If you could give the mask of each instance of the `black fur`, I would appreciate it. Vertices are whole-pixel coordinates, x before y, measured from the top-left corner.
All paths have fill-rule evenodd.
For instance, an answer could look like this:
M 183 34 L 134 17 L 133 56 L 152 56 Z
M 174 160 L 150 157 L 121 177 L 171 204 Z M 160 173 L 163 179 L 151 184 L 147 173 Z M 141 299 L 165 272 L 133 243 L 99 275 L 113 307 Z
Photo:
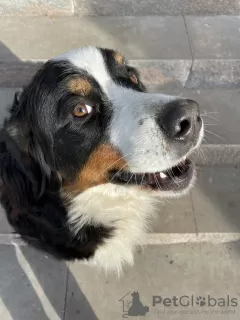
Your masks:
M 28 243 L 61 259 L 75 259 L 88 258 L 94 254 L 96 247 L 111 235 L 112 230 L 101 225 L 95 226 L 86 224 L 76 235 L 72 233 L 67 223 L 68 201 L 61 196 L 61 183 L 64 177 L 74 178 L 74 174 L 79 170 L 93 150 L 103 137 L 103 129 L 106 125 L 101 126 L 99 116 L 92 119 L 90 124 L 79 130 L 79 125 L 75 126 L 73 120 L 69 125 L 67 109 L 79 101 L 79 97 L 71 96 L 66 90 L 66 82 L 68 78 L 78 76 L 78 72 L 66 62 L 54 63 L 49 62 L 37 73 L 32 82 L 21 95 L 17 94 L 10 112 L 10 117 L 4 122 L 4 127 L 0 132 L 0 191 L 1 201 L 6 211 L 8 221 L 21 236 Z M 99 109 L 101 102 L 101 94 L 100 89 L 95 83 L 94 87 L 96 91 L 90 98 L 94 104 L 98 98 Z M 87 143 L 80 145 L 84 135 L 88 136 Z M 107 121 L 109 112 L 101 122 Z M 81 153 L 76 152 L 81 148 Z
M 108 139 L 106 134 L 112 111 L 110 103 L 95 80 L 84 71 L 79 70 L 66 61 L 56 62 L 49 61 L 37 73 L 28 87 L 22 92 L 16 94 L 9 118 L 5 120 L 4 125 L 0 133 L 0 199 L 6 210 L 8 221 L 22 238 L 30 244 L 53 255 L 58 258 L 71 260 L 91 257 L 99 245 L 112 236 L 113 230 L 102 225 L 85 225 L 77 234 L 73 233 L 67 222 L 67 215 L 69 207 L 69 200 L 64 197 L 61 192 L 62 183 L 66 181 L 74 181 L 76 175 L 84 165 L 95 148 Z M 133 84 L 129 78 L 132 71 L 139 78 L 136 70 L 126 66 L 119 67 L 111 56 L 111 50 L 101 50 L 113 79 L 123 85 L 142 92 L 144 88 L 141 82 Z M 68 87 L 69 80 L 81 76 L 90 82 L 93 89 L 90 95 L 84 98 L 69 92 Z M 80 101 L 94 106 L 95 110 L 93 115 L 84 117 L 84 119 L 75 119 L 72 111 Z
M 114 51 L 110 49 L 100 49 L 102 53 L 106 65 L 111 76 L 114 81 L 123 86 L 128 87 L 136 91 L 143 92 L 147 91 L 144 85 L 140 80 L 140 76 L 138 71 L 134 68 L 129 66 L 126 61 L 124 61 L 124 65 L 118 64 L 114 58 Z M 137 78 L 138 82 L 139 83 L 133 83 L 130 78 L 131 75 L 133 75 Z

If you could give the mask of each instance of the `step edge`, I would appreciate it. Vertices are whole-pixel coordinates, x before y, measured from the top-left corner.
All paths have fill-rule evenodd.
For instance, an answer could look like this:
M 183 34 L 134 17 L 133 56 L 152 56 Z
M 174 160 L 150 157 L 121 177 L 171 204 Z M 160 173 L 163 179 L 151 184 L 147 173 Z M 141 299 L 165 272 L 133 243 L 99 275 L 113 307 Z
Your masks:
M 227 232 L 206 233 L 200 232 L 202 233 L 148 233 L 145 240 L 143 244 L 146 245 L 165 245 L 180 244 L 184 243 L 193 244 L 202 243 L 221 244 L 235 242 L 240 242 L 240 232 L 231 232 L 225 233 Z M 0 236 L 0 245 L 10 245 L 25 246 L 29 245 L 22 240 L 20 236 L 16 234 L 6 233 L 2 233 Z

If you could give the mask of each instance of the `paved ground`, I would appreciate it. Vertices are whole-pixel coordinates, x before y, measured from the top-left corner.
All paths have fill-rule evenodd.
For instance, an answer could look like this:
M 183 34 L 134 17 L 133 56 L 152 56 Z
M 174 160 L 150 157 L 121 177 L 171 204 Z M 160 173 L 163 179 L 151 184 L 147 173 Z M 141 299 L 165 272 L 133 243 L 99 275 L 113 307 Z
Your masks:
M 240 81 L 240 48 L 238 44 L 240 39 L 240 20 L 239 16 L 194 17 L 190 16 L 148 16 L 136 17 L 132 16 L 116 17 L 92 17 L 86 16 L 82 17 L 76 16 L 70 18 L 65 16 L 61 17 L 16 17 L 0 16 L 0 29 L 4 31 L 0 35 L 0 86 L 21 86 L 27 82 L 41 62 L 73 48 L 90 45 L 119 49 L 127 58 L 131 60 L 131 64 L 139 68 L 145 85 L 156 85 L 169 88 L 175 86 L 193 88 L 239 87 Z M 21 38 L 12 36 L 21 30 Z
M 224 14 L 228 15 L 239 14 L 240 10 L 239 0 L 226 0 L 222 1 L 206 0 L 170 0 L 151 0 L 147 1 L 141 0 L 91 0 L 20 0 L 8 0 L 10 1 L 0 0 L 0 14 L 5 15 L 64 15 L 89 15 L 112 16 L 124 16 L 161 15 L 179 15 L 183 14 L 200 15 L 215 15 Z
M 1 265 L 0 273 L 1 289 L 0 314 L 2 319 L 37 320 L 54 319 L 78 320 L 82 319 L 95 320 L 103 320 L 122 319 L 128 308 L 128 304 L 132 299 L 131 293 L 138 290 L 142 304 L 149 307 L 149 311 L 145 317 L 129 317 L 133 319 L 230 319 L 239 319 L 239 307 L 235 305 L 239 302 L 239 272 L 239 245 L 235 243 L 222 244 L 200 243 L 181 243 L 145 247 L 145 251 L 139 251 L 136 255 L 136 267 L 125 271 L 124 275 L 119 279 L 113 276 L 105 276 L 86 266 L 75 263 L 68 266 L 64 264 L 57 263 L 50 258 L 40 254 L 28 248 L 18 248 L 2 246 L 0 251 Z M 163 299 L 177 297 L 178 301 L 174 307 L 173 302 L 166 301 L 170 306 L 164 308 L 159 297 L 155 298 L 156 306 L 153 305 L 153 296 L 159 296 Z M 228 296 L 237 302 L 230 307 L 214 306 L 214 299 L 228 305 Z M 206 305 L 198 306 L 195 300 L 200 296 L 206 298 Z M 193 295 L 193 305 L 186 306 L 188 302 L 192 303 Z M 208 295 L 211 299 L 208 303 Z

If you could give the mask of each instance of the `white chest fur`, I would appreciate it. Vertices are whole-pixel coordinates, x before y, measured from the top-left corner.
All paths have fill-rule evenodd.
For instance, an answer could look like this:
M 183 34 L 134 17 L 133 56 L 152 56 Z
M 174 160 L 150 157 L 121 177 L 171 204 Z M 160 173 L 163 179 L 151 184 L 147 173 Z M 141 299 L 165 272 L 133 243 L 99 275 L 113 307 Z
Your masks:
M 139 190 L 133 187 L 129 187 L 119 186 L 108 183 L 88 190 L 77 196 L 73 199 L 69 215 L 69 222 L 73 229 L 73 232 L 78 232 L 81 227 L 86 224 L 95 225 L 101 224 L 105 226 L 114 228 L 113 236 L 105 240 L 104 244 L 99 246 L 90 262 L 105 269 L 107 271 L 114 271 L 121 272 L 123 264 L 133 264 L 133 256 L 135 247 L 142 244 L 151 221 L 155 215 L 155 207 L 160 198 L 152 196 L 147 192 Z

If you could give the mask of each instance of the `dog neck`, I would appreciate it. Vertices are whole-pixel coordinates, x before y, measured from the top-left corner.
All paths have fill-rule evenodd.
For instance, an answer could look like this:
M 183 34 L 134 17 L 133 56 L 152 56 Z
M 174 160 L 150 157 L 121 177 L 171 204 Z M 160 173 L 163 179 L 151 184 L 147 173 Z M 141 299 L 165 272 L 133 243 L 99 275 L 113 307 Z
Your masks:
M 124 263 L 133 264 L 133 255 L 136 245 L 142 245 L 152 219 L 154 218 L 156 210 L 156 205 L 158 201 L 156 197 L 150 196 L 148 192 L 131 187 L 120 186 L 109 183 L 96 187 L 92 188 L 80 194 L 72 199 L 69 216 L 69 222 L 72 229 L 76 234 L 80 230 L 83 225 L 90 224 L 96 225 L 101 224 L 106 227 L 113 228 L 113 237 L 105 241 L 98 249 L 92 260 L 92 263 L 102 267 L 106 270 L 116 270 L 120 272 Z

